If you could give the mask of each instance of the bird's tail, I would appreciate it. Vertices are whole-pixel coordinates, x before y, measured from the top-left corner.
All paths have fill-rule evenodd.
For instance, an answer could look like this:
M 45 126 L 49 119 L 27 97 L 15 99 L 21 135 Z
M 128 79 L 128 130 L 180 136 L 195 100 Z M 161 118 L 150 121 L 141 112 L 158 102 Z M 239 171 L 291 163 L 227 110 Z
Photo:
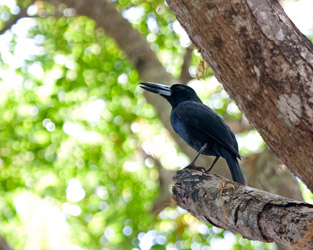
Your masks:
M 246 182 L 239 164 L 235 155 L 230 152 L 222 147 L 220 147 L 220 152 L 227 162 L 228 165 L 231 172 L 231 173 L 233 180 L 244 185 L 246 185 Z

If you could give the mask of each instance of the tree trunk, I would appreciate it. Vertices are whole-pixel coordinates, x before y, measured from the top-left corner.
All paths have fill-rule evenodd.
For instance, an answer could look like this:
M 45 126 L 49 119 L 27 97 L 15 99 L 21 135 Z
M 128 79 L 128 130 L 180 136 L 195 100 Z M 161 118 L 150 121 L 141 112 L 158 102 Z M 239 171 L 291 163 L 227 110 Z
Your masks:
M 241 234 L 247 239 L 268 242 L 273 241 L 301 249 L 312 249 L 313 241 L 313 206 L 306 203 L 290 199 L 246 186 L 230 181 L 223 177 L 218 176 L 205 173 L 201 168 L 197 169 L 192 169 L 186 168 L 178 172 L 174 178 L 176 183 L 173 189 L 173 197 L 177 204 L 188 211 L 197 218 L 221 228 L 228 229 Z
M 270 147 L 290 170 L 302 180 L 313 191 L 313 72 L 313 45 L 295 26 L 286 15 L 277 1 L 257 0 L 241 0 L 221 1 L 199 0 L 188 1 L 178 0 L 166 0 L 195 45 L 199 48 L 203 57 L 212 68 L 217 78 L 223 85 L 225 89 L 234 100 L 248 119 L 257 129 Z

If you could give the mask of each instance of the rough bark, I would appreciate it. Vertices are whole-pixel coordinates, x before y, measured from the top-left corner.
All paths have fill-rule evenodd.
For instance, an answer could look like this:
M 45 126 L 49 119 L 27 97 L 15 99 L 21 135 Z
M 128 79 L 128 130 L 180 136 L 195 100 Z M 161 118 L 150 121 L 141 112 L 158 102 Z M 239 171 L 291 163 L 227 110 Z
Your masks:
M 174 178 L 176 182 L 173 188 L 173 197 L 177 204 L 188 211 L 197 218 L 221 228 L 228 229 L 238 233 L 251 240 L 256 240 L 266 242 L 271 242 L 273 241 L 301 249 L 311 249 L 313 244 L 313 206 L 307 203 L 290 199 L 246 186 L 230 181 L 223 177 L 216 175 L 206 174 L 201 168 L 195 169 L 190 169 L 186 168 L 178 172 Z
M 257 0 L 206 1 L 200 0 L 187 1 L 179 0 L 167 0 L 168 4 L 190 36 L 193 42 L 199 49 L 203 57 L 213 69 L 215 75 L 249 120 L 258 130 L 266 142 L 290 170 L 298 176 L 313 191 L 313 86 L 313 44 L 300 32 L 286 15 L 277 1 Z

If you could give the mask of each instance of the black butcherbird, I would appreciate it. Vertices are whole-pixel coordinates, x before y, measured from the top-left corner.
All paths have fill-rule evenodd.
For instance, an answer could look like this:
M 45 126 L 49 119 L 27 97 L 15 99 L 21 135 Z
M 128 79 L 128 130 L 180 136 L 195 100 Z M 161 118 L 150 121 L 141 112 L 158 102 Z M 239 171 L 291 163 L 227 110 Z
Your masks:
M 172 107 L 172 111 L 170 117 L 171 123 L 176 133 L 190 146 L 198 152 L 196 156 L 189 166 L 194 166 L 195 162 L 200 154 L 216 156 L 215 159 L 207 172 L 211 170 L 219 158 L 222 157 L 226 160 L 232 175 L 233 180 L 242 184 L 246 184 L 244 177 L 237 160 L 240 156 L 238 152 L 238 145 L 235 137 L 233 133 L 224 121 L 211 109 L 207 106 L 203 104 L 193 89 L 185 85 L 177 84 L 170 86 L 163 85 L 155 83 L 141 82 L 140 84 L 142 88 L 151 92 L 159 94 L 169 101 Z

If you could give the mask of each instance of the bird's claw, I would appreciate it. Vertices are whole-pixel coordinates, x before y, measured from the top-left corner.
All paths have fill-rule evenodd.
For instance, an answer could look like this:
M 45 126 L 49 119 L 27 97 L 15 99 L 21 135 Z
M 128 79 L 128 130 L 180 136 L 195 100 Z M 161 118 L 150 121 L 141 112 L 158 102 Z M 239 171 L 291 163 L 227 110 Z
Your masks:
M 190 164 L 185 167 L 185 168 L 197 170 L 205 173 L 206 172 L 205 168 L 197 166 L 194 165 L 194 164 Z

